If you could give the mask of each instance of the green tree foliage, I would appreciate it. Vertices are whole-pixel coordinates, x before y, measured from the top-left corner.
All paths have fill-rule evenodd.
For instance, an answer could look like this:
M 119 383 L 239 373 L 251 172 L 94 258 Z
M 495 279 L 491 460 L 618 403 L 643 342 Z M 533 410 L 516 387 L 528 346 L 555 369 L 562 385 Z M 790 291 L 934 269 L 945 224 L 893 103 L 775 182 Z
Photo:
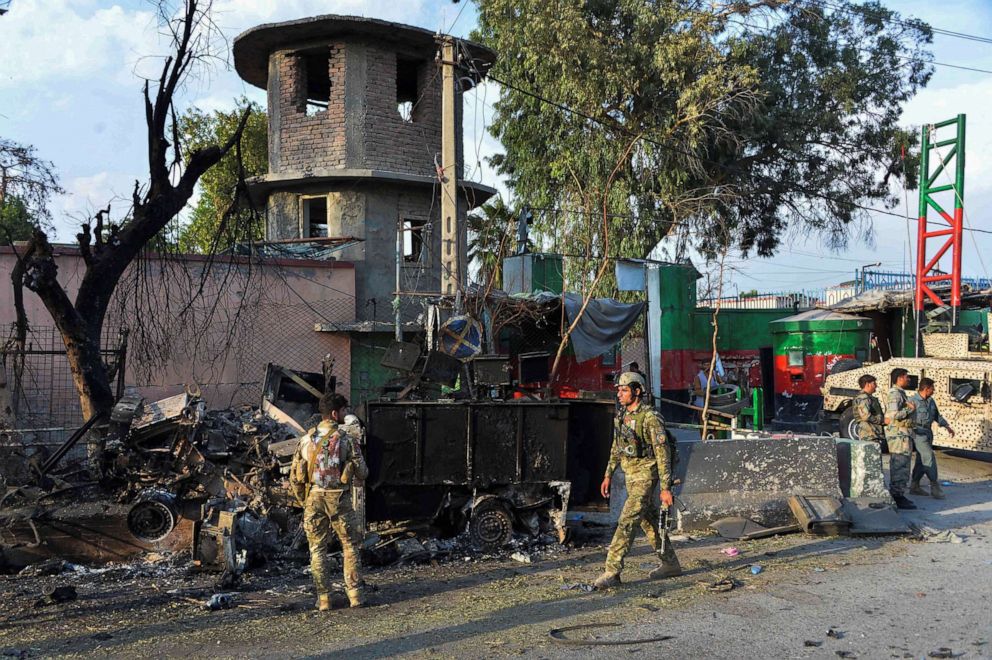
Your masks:
M 903 104 L 930 80 L 929 27 L 917 21 L 907 21 L 877 3 L 845 4 L 834 10 L 811 0 L 711 3 L 683 0 L 479 0 L 480 27 L 474 36 L 500 53 L 492 75 L 506 82 L 492 129 L 507 151 L 493 162 L 508 178 L 517 197 L 534 205 L 568 210 L 542 229 L 572 242 L 569 248 L 589 251 L 592 224 L 602 221 L 587 202 L 601 192 L 616 162 L 623 160 L 609 195 L 611 253 L 643 257 L 677 227 L 685 225 L 697 247 L 714 250 L 716 238 L 726 236 L 743 252 L 773 253 L 787 229 L 825 231 L 835 244 L 842 244 L 853 221 L 867 217 L 857 204 L 894 203 L 889 179 L 902 176 L 902 147 L 908 147 L 909 182 L 913 182 L 912 138 L 896 124 Z M 579 112 L 575 114 L 533 97 L 533 93 Z M 641 138 L 625 159 L 621 156 L 634 135 Z
M 50 197 L 64 192 L 59 183 L 58 176 L 52 163 L 39 158 L 33 146 L 25 145 L 0 137 L 0 243 L 5 243 L 9 240 L 29 240 L 34 227 L 48 228 L 51 217 L 47 206 Z
M 726 135 L 726 118 L 745 112 L 754 102 L 751 92 L 757 81 L 752 66 L 729 60 L 720 41 L 726 21 L 718 15 L 688 10 L 687 3 L 640 0 L 482 0 L 479 4 L 479 28 L 475 37 L 499 52 L 493 76 L 519 89 L 506 88 L 497 105 L 492 131 L 507 151 L 492 162 L 508 178 L 517 197 L 535 206 L 562 209 L 564 213 L 548 215 L 542 230 L 564 239 L 557 244 L 572 253 L 595 254 L 603 248 L 603 235 L 596 227 L 605 206 L 611 214 L 633 216 L 613 219 L 609 251 L 643 257 L 674 222 L 699 208 L 693 181 L 701 163 L 692 155 Z M 568 113 L 527 93 L 532 92 L 581 112 Z M 611 185 L 606 185 L 619 164 Z M 660 149 L 655 142 L 673 147 Z
M 497 196 L 467 216 L 467 224 L 469 235 L 467 256 L 470 267 L 476 269 L 475 281 L 487 286 L 492 279 L 494 288 L 498 289 L 502 287 L 502 259 L 516 250 L 516 239 L 514 231 L 519 214 L 507 206 L 501 197 Z
M 245 204 L 240 204 L 237 211 L 229 212 L 237 194 L 241 194 L 238 188 L 239 174 L 237 154 L 233 149 L 201 177 L 199 184 L 199 198 L 186 223 L 180 229 L 178 237 L 179 248 L 183 251 L 203 253 L 224 249 L 236 243 L 264 238 L 264 229 L 260 214 L 252 214 Z M 267 172 L 267 116 L 260 106 L 242 97 L 231 111 L 215 111 L 209 114 L 193 108 L 180 116 L 178 125 L 184 158 L 208 145 L 223 143 L 234 133 L 246 108 L 252 109 L 242 137 L 241 150 L 244 179 Z
M 28 240 L 36 226 L 26 205 L 20 198 L 9 196 L 0 209 L 0 242 L 6 243 L 7 240 L 20 241 Z

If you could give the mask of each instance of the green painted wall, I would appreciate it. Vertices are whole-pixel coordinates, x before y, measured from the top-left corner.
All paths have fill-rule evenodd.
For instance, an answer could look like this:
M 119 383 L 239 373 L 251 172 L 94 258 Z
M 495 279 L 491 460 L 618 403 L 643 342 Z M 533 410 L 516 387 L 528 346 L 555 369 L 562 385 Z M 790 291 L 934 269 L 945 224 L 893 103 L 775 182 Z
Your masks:
M 661 350 L 708 350 L 712 344 L 712 309 L 697 309 L 696 288 L 697 273 L 692 267 L 671 265 L 660 267 L 661 306 L 660 335 Z M 793 309 L 721 309 L 717 318 L 719 330 L 717 341 L 717 350 L 755 350 L 772 345 L 772 337 L 769 322 L 795 314 Z
M 696 349 L 699 342 L 699 330 L 698 321 L 692 313 L 696 306 L 696 281 L 698 274 L 693 267 L 666 265 L 659 267 L 660 295 L 660 337 L 661 350 Z

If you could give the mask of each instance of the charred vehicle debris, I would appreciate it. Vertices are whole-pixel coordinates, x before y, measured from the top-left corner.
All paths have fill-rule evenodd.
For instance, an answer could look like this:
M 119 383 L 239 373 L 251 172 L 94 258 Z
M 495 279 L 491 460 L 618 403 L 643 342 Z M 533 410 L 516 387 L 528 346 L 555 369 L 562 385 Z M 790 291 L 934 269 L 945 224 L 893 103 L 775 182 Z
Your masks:
M 132 393 L 120 397 L 106 424 L 97 425 L 105 446 L 100 479 L 94 480 L 76 465 L 57 465 L 83 434 L 76 434 L 50 456 L 33 458 L 20 483 L 8 482 L 0 504 L 0 571 L 13 572 L 53 558 L 87 565 L 123 561 L 148 553 L 189 551 L 192 567 L 236 576 L 251 566 L 276 557 L 304 560 L 308 552 L 301 526 L 302 509 L 286 488 L 291 460 L 301 434 L 319 420 L 318 397 L 336 387 L 330 364 L 321 373 L 296 371 L 270 363 L 265 376 L 261 406 L 208 411 L 198 392 L 190 390 L 155 402 Z M 595 478 L 605 463 L 613 404 L 605 401 L 555 401 L 437 397 L 437 384 L 454 385 L 458 361 L 439 353 L 419 354 L 403 369 L 408 385 L 388 398 L 369 402 L 355 411 L 365 424 L 353 419 L 351 432 L 361 438 L 371 471 L 364 487 L 352 491 L 366 539 L 363 548 L 370 563 L 388 563 L 426 548 L 434 555 L 456 546 L 486 551 L 567 541 L 566 515 L 570 501 L 589 502 L 598 497 Z M 499 358 L 494 378 L 491 364 L 481 365 L 476 384 L 503 388 L 507 361 Z

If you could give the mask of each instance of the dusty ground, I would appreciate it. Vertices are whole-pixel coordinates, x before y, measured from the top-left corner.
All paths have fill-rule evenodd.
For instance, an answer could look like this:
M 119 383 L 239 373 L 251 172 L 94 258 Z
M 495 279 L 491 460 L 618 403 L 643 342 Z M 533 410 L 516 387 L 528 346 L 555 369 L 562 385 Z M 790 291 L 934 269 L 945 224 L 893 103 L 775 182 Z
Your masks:
M 956 530 L 964 543 L 924 543 L 904 538 L 815 538 L 798 535 L 736 544 L 742 555 L 730 559 L 719 552 L 730 543 L 712 536 L 677 544 L 687 574 L 662 582 L 645 579 L 651 557 L 641 541 L 629 559 L 623 588 L 603 594 L 562 587 L 590 582 L 600 570 L 605 551 L 600 544 L 546 554 L 532 564 L 499 559 L 374 570 L 367 579 L 378 588 L 367 610 L 347 610 L 342 595 L 329 615 L 314 613 L 308 578 L 299 567 L 274 567 L 252 574 L 238 593 L 236 609 L 208 612 L 198 605 L 213 593 L 213 577 L 192 575 L 162 565 L 40 578 L 0 578 L 0 651 L 13 657 L 123 656 L 301 657 L 346 654 L 351 658 L 394 656 L 445 657 L 615 655 L 698 657 L 925 657 L 943 647 L 951 650 L 944 657 L 992 657 L 992 464 L 942 456 L 942 476 L 955 482 L 944 501 L 915 498 L 924 508 L 908 517 L 936 528 Z M 570 631 L 566 635 L 619 641 L 671 635 L 669 640 L 624 646 L 566 646 L 549 638 L 550 629 L 592 623 L 621 624 L 608 629 Z M 31 605 L 45 589 L 64 584 L 76 585 L 80 599 L 67 604 L 37 608 Z M 711 592 L 706 586 L 729 575 L 740 585 L 728 593 Z M 753 576 L 750 565 L 761 564 L 762 573 Z

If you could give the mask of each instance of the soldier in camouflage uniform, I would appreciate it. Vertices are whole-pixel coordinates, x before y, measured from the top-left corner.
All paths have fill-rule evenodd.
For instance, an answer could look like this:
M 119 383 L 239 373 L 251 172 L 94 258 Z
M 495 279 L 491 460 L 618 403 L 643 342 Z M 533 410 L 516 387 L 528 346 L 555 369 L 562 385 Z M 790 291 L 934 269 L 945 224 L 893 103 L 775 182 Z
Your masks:
M 881 443 L 884 438 L 884 414 L 880 403 L 874 394 L 877 389 L 877 380 L 873 375 L 865 374 L 859 378 L 858 383 L 862 391 L 855 397 L 853 404 L 854 418 L 857 422 L 857 435 L 859 439 Z
M 899 509 L 914 509 L 917 507 L 904 495 L 910 480 L 910 468 L 912 449 L 915 405 L 909 401 L 905 388 L 910 384 L 907 369 L 897 368 L 892 371 L 893 386 L 889 392 L 885 418 L 886 425 L 885 432 L 890 458 L 890 492 Z
M 660 481 L 660 503 L 669 508 L 672 504 L 672 466 L 673 452 L 668 442 L 663 418 L 641 400 L 644 392 L 644 383 L 639 374 L 627 372 L 620 376 L 617 386 L 617 397 L 621 407 L 616 419 L 610 458 L 601 487 L 603 497 L 608 498 L 612 476 L 618 464 L 625 473 L 627 495 L 607 557 L 605 571 L 593 584 L 596 589 L 605 589 L 619 584 L 625 556 L 632 546 L 638 524 L 659 556 L 661 565 L 650 572 L 650 577 L 659 578 L 680 575 L 682 571 L 677 557 L 665 530 L 659 531 L 659 516 L 658 503 L 653 501 L 653 491 Z
M 913 441 L 917 456 L 912 470 L 911 493 L 924 496 L 928 494 L 921 488 L 921 481 L 924 476 L 928 478 L 930 485 L 930 495 L 936 499 L 945 499 L 938 477 L 936 458 L 933 449 L 933 436 L 932 425 L 935 421 L 953 437 L 954 431 L 940 413 L 932 397 L 934 390 L 934 381 L 929 378 L 921 378 L 916 392 L 909 400 L 916 406 L 914 418 L 914 432 Z
M 291 466 L 290 483 L 291 490 L 304 508 L 303 526 L 307 535 L 311 557 L 311 568 L 318 596 L 317 609 L 323 611 L 330 610 L 331 577 L 327 560 L 327 545 L 332 529 L 342 546 L 344 582 L 351 607 L 364 607 L 359 550 L 361 531 L 356 523 L 350 485 L 362 483 L 369 473 L 358 441 L 347 433 L 347 427 L 342 425 L 348 402 L 342 395 L 329 393 L 322 398 L 319 405 L 322 421 L 302 437 Z

